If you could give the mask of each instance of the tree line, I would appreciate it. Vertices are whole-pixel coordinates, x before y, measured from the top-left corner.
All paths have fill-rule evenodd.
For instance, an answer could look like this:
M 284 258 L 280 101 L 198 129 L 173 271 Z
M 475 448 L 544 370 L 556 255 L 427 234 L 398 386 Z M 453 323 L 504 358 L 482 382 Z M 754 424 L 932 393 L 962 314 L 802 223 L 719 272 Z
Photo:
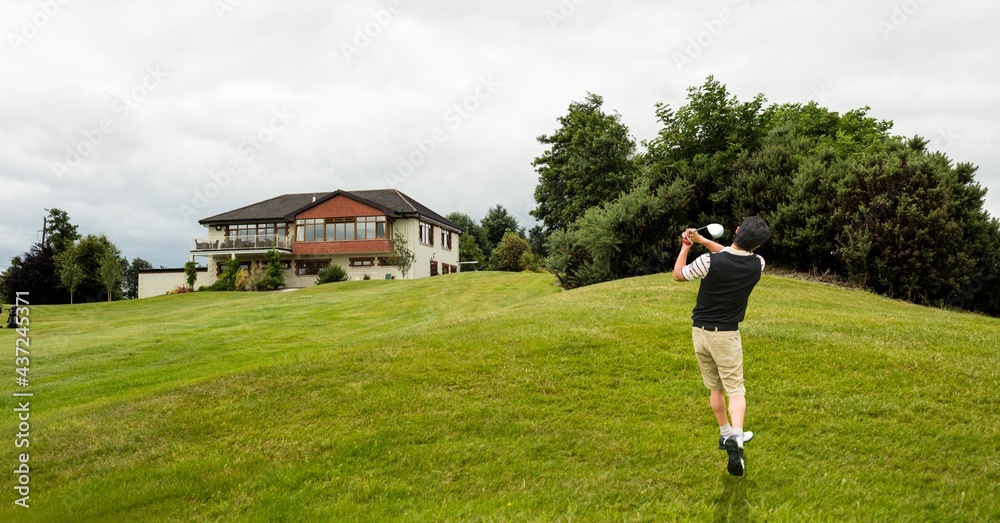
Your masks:
M 30 290 L 33 304 L 56 304 L 134 299 L 138 297 L 138 272 L 143 269 L 153 269 L 152 265 L 139 257 L 130 262 L 121 253 L 117 246 L 104 235 L 89 234 L 82 236 L 65 211 L 53 207 L 48 214 L 42 240 L 32 245 L 27 252 L 12 258 L 10 265 L 0 276 L 0 301 L 13 304 L 15 292 Z
M 689 88 L 685 106 L 656 105 L 660 132 L 639 149 L 617 113 L 605 113 L 601 96 L 590 94 L 581 102 L 572 102 L 555 133 L 537 138 L 549 148 L 533 162 L 539 177 L 532 215 L 541 222 L 547 268 L 568 288 L 671 269 L 684 227 L 718 222 L 731 233 L 746 215 L 762 215 L 772 227 L 773 239 L 758 251 L 774 266 L 839 276 L 877 293 L 927 305 L 955 306 L 1000 316 L 1000 279 L 994 276 L 1000 256 L 1000 222 L 984 209 L 986 190 L 975 181 L 976 165 L 954 162 L 943 153 L 931 150 L 927 139 L 891 135 L 892 121 L 870 118 L 868 106 L 840 114 L 814 103 L 767 104 L 762 94 L 743 102 L 710 76 L 702 86 Z

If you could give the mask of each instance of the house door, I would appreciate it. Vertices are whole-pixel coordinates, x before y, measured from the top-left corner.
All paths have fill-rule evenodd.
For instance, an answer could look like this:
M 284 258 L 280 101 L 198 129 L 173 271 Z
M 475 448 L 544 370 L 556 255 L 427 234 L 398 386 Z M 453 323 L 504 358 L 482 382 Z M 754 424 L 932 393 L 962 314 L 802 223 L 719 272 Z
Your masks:
M 439 274 L 438 269 L 438 262 L 432 260 L 431 262 L 430 260 L 430 274 L 431 276 L 435 276 Z

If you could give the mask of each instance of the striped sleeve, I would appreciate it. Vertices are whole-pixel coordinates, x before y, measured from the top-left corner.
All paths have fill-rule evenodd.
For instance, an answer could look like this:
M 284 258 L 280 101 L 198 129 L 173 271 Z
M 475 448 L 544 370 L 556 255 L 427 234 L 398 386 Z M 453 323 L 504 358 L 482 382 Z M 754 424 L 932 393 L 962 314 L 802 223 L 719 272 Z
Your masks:
M 692 281 L 699 278 L 703 278 L 707 276 L 710 268 L 711 260 L 710 254 L 707 253 L 700 256 L 686 266 L 682 268 L 682 274 L 686 281 Z

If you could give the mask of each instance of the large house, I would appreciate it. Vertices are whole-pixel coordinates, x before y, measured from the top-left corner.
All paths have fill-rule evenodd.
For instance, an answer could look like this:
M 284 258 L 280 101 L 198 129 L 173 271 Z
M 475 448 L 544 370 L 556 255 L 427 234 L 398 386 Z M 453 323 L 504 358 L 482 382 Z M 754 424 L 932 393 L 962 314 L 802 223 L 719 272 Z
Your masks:
M 459 236 L 463 231 L 450 221 L 399 191 L 391 190 L 337 191 L 326 193 L 286 194 L 203 219 L 198 222 L 207 228 L 207 234 L 192 241 L 190 259 L 204 258 L 208 273 L 199 276 L 197 285 L 209 285 L 217 279 L 229 259 L 237 259 L 244 270 L 263 265 L 265 253 L 274 248 L 280 253 L 286 272 L 286 287 L 304 287 L 314 284 L 317 272 L 329 264 L 343 265 L 351 279 L 419 278 L 459 272 Z M 401 232 L 416 259 L 406 275 L 386 260 L 393 250 L 393 239 L 395 231 Z

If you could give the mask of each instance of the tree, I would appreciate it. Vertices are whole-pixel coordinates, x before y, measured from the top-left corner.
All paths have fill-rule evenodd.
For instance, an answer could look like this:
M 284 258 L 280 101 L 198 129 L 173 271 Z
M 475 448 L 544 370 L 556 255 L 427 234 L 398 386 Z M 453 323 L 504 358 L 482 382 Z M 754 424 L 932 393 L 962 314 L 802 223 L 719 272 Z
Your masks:
M 274 290 L 283 287 L 285 283 L 285 271 L 280 258 L 280 254 L 276 249 L 272 249 L 265 255 L 266 269 L 264 275 L 256 284 L 257 290 Z
M 197 264 L 193 261 L 189 261 L 185 263 L 184 268 L 185 281 L 187 286 L 189 290 L 194 291 L 194 285 L 197 280 Z
M 499 243 L 507 231 L 509 230 L 523 237 L 524 233 L 524 229 L 519 226 L 517 220 L 501 205 L 499 204 L 489 210 L 481 222 L 482 227 L 486 232 L 486 236 L 489 243 L 489 249 L 483 249 L 487 257 L 491 256 L 493 250 Z
M 67 213 L 57 208 L 49 209 L 49 213 L 46 219 L 45 233 L 48 244 L 52 246 L 56 254 L 63 252 L 79 239 L 80 235 L 77 231 L 77 226 L 72 224 Z
M 468 214 L 457 212 L 451 212 L 446 218 L 463 229 L 463 233 L 460 239 L 460 261 L 478 261 L 483 265 L 488 258 L 487 253 L 493 249 L 488 238 L 486 229 L 474 220 Z M 469 243 L 467 238 L 472 240 L 478 248 L 474 249 Z M 466 254 L 462 255 L 463 249 L 463 245 Z M 474 254 L 478 251 L 482 256 Z
M 55 262 L 57 270 L 61 283 L 69 292 L 70 304 L 73 304 L 74 293 L 79 286 L 84 280 L 86 276 L 82 266 L 79 261 L 77 251 L 72 245 L 59 254 L 55 255 Z
M 918 303 L 932 304 L 944 299 L 950 291 L 976 276 L 977 264 L 988 254 L 983 247 L 989 244 L 989 215 L 982 209 L 986 191 L 971 181 L 975 168 L 967 164 L 952 167 L 951 162 L 941 153 L 930 154 L 925 150 L 926 140 L 914 139 L 907 142 L 897 138 L 887 152 L 867 159 L 850 174 L 832 219 L 838 232 L 839 252 L 850 276 L 863 286 L 880 293 Z
M 640 172 L 633 189 L 614 200 L 589 209 L 566 229 L 549 233 L 547 266 L 566 288 L 669 269 L 683 227 L 719 222 L 731 233 L 747 215 L 763 215 L 772 225 L 773 239 L 759 251 L 771 264 L 847 276 L 869 290 L 919 303 L 956 306 L 1000 315 L 1000 280 L 994 272 L 1000 261 L 1000 222 L 985 211 L 985 191 L 974 179 L 976 167 L 966 163 L 955 164 L 942 153 L 930 151 L 927 140 L 917 136 L 906 138 L 889 135 L 893 122 L 872 118 L 867 107 L 838 114 L 814 103 L 764 106 L 763 94 L 743 103 L 710 76 L 703 86 L 689 89 L 688 103 L 676 111 L 659 103 L 656 112 L 663 126 L 655 139 L 644 143 L 647 150 L 639 159 Z
M 522 255 L 526 253 L 531 254 L 530 247 L 525 239 L 511 230 L 507 230 L 499 243 L 493 252 L 490 265 L 493 270 L 503 271 L 518 272 L 524 270 L 524 266 L 522 262 Z
M 46 243 L 39 242 L 33 245 L 27 253 L 11 258 L 10 267 L 4 271 L 1 279 L 0 300 L 9 303 L 14 303 L 17 292 L 30 292 L 31 304 L 54 304 L 67 303 L 69 299 L 68 293 L 61 283 L 56 270 L 55 253 L 52 247 Z
M 98 266 L 97 277 L 104 287 L 107 293 L 107 301 L 110 303 L 115 297 L 115 290 L 120 288 L 124 277 L 121 258 L 117 248 L 108 248 L 100 256 L 98 260 Z
M 560 127 L 554 134 L 538 136 L 537 141 L 550 147 L 532 162 L 540 178 L 534 194 L 538 206 L 530 214 L 543 222 L 546 232 L 566 228 L 588 209 L 613 200 L 631 187 L 636 172 L 633 160 L 636 145 L 625 125 L 620 122 L 620 114 L 605 114 L 602 109 L 603 98 L 589 92 L 583 102 L 572 102 L 566 115 L 559 118 Z
M 655 180 L 669 184 L 675 176 L 681 176 L 696 189 L 690 202 L 689 223 L 720 222 L 729 229 L 735 221 L 730 201 L 723 191 L 733 185 L 736 173 L 735 164 L 739 156 L 758 150 L 772 120 L 772 109 L 764 109 L 765 97 L 760 93 L 750 102 L 742 102 L 728 92 L 727 88 L 710 76 L 702 86 L 688 89 L 687 104 L 674 111 L 669 105 L 657 103 L 656 114 L 662 126 L 656 138 L 644 143 L 647 151 L 640 160 Z
M 459 248 L 460 262 L 476 262 L 474 263 L 468 263 L 463 266 L 462 270 L 478 270 L 486 265 L 486 257 L 479 245 L 471 235 L 460 235 Z
M 154 268 L 150 262 L 138 257 L 133 259 L 126 270 L 125 281 L 125 299 L 138 299 L 139 271 Z
M 543 258 L 547 255 L 545 244 L 547 240 L 547 237 L 542 226 L 540 225 L 534 225 L 528 232 L 528 237 L 527 239 L 531 248 L 532 252 Z
M 120 285 L 112 286 L 108 297 L 109 290 L 102 279 L 100 269 L 102 260 L 109 251 L 119 261 L 120 269 L 119 280 L 124 280 L 123 276 L 127 271 L 127 263 L 121 258 L 119 249 L 104 235 L 88 234 L 75 243 L 79 262 L 83 268 L 85 277 L 77 292 L 77 301 L 90 302 L 105 300 L 109 298 L 113 300 L 122 298 L 124 294 Z
M 408 247 L 408 243 L 405 237 L 401 231 L 395 229 L 393 239 L 393 251 L 387 258 L 388 263 L 398 268 L 404 280 L 417 257 L 414 254 Z

